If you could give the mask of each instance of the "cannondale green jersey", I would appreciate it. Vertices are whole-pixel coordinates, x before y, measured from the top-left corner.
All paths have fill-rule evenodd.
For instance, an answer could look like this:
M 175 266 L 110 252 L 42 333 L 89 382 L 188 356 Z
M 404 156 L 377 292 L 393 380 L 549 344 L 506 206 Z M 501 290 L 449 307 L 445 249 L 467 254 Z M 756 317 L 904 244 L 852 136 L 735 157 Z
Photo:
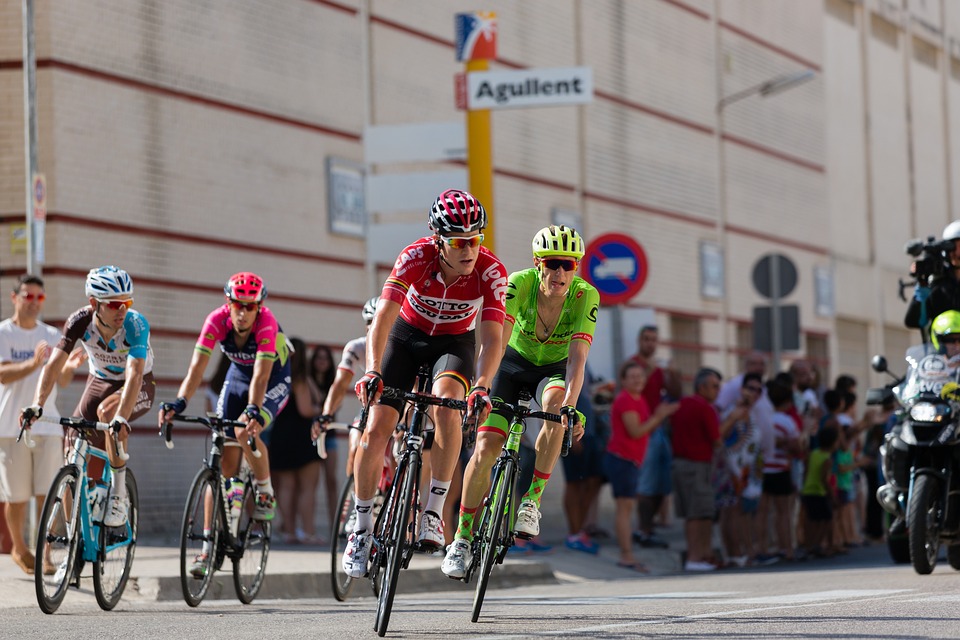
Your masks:
M 527 360 L 537 366 L 555 363 L 567 358 L 571 341 L 582 340 L 591 345 L 593 338 L 598 314 L 599 292 L 583 279 L 575 275 L 568 291 L 562 311 L 550 337 L 545 341 L 541 341 L 536 334 L 537 313 L 537 292 L 540 285 L 540 273 L 535 267 L 510 274 L 506 298 L 506 309 L 507 321 L 514 323 L 509 345 Z

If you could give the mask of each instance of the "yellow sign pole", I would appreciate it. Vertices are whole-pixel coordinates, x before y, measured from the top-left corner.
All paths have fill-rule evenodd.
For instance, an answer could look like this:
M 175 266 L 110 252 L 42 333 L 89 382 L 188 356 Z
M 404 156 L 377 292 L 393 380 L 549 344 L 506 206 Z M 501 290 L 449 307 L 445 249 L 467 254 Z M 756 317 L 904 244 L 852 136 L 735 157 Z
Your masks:
M 488 224 L 484 232 L 485 236 L 484 244 L 490 251 L 495 252 L 494 210 L 491 115 L 489 109 L 473 110 L 468 109 L 466 113 L 467 155 L 467 164 L 469 176 L 469 190 L 477 198 L 487 211 L 488 217 Z M 489 70 L 489 60 L 472 60 L 465 63 L 466 73 Z

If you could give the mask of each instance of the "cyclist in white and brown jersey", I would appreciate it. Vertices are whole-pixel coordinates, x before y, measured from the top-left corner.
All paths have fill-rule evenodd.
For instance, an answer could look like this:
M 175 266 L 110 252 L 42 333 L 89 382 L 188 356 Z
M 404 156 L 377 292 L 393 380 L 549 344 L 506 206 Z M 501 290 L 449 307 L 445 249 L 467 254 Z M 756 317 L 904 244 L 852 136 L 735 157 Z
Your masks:
M 155 382 L 152 372 L 153 352 L 149 342 L 150 325 L 142 314 L 133 309 L 133 283 L 127 272 L 114 266 L 104 266 L 90 270 L 86 278 L 85 289 L 90 304 L 73 313 L 66 321 L 61 340 L 54 349 L 38 383 L 33 406 L 23 408 L 21 422 L 32 424 L 42 413 L 42 408 L 50 395 L 70 354 L 78 341 L 88 354 L 90 374 L 75 414 L 87 420 L 110 423 L 122 446 L 127 449 L 130 423 L 145 414 L 151 408 L 155 394 Z M 119 456 L 112 438 L 106 438 L 103 432 L 97 432 L 90 440 L 91 446 L 106 450 L 113 473 L 107 511 L 103 523 L 110 528 L 125 524 L 128 510 L 125 480 L 125 463 Z

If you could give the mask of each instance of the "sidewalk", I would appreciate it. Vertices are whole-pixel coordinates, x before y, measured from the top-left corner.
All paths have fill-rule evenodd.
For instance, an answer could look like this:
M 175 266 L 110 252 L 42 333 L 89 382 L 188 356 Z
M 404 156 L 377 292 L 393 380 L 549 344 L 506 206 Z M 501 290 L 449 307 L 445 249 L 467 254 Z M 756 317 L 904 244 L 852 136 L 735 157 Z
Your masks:
M 636 556 L 650 569 L 650 573 L 643 574 L 616 566 L 618 554 L 614 540 L 603 540 L 598 556 L 567 549 L 561 540 L 549 540 L 555 546 L 551 552 L 528 555 L 509 555 L 502 566 L 496 566 L 491 576 L 491 588 L 498 589 L 528 585 L 615 579 L 629 579 L 680 572 L 680 542 L 675 542 L 670 550 L 635 549 Z M 333 598 L 330 582 L 331 553 L 323 548 L 292 545 L 274 545 L 270 552 L 266 578 L 258 599 Z M 124 598 L 130 600 L 161 601 L 178 601 L 182 599 L 179 574 L 179 547 L 174 544 L 142 540 L 138 546 Z M 455 590 L 472 591 L 476 586 L 447 578 L 439 571 L 442 558 L 417 554 L 401 576 L 400 589 L 405 593 Z M 37 607 L 33 578 L 17 567 L 8 555 L 0 555 L 0 608 Z M 207 599 L 236 599 L 230 564 L 214 576 Z M 85 567 L 81 583 L 81 593 L 92 594 L 91 566 Z M 354 587 L 353 597 L 372 595 L 367 580 Z M 64 602 L 75 601 L 79 594 L 72 589 Z M 671 531 L 666 537 L 676 540 Z

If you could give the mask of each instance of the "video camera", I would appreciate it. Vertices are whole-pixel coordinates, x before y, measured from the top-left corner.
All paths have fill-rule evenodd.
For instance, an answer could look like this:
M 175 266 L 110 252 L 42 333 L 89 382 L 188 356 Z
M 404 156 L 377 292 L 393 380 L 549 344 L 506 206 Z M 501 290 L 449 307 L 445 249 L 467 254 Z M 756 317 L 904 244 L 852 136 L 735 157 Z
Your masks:
M 954 250 L 955 240 L 939 240 L 930 235 L 926 240 L 918 239 L 910 240 L 905 246 L 905 253 L 915 259 L 915 276 L 918 282 L 927 285 L 931 279 L 939 278 L 950 270 L 949 254 Z

